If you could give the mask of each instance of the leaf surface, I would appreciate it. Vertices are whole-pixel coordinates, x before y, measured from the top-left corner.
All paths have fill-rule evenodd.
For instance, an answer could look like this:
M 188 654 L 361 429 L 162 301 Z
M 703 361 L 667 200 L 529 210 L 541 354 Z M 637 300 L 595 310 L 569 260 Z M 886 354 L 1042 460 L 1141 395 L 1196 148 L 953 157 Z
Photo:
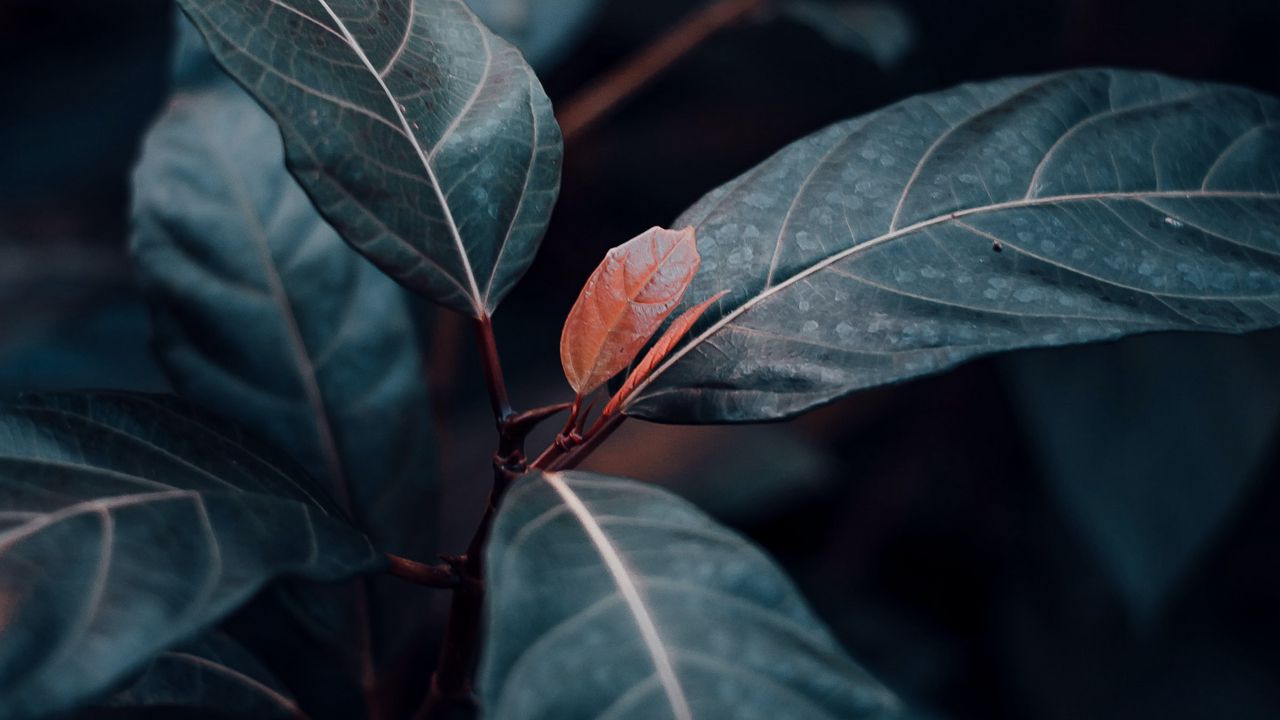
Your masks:
M 155 654 L 199 632 L 248 599 L 267 582 L 285 575 L 329 582 L 379 568 L 381 561 L 366 538 L 347 523 L 331 499 L 293 463 L 245 437 L 242 432 L 174 398 L 120 393 L 83 393 L 23 398 L 0 409 L 0 693 L 0 719 L 36 718 L 65 710 L 123 680 Z
M 490 314 L 533 259 L 558 192 L 562 146 L 550 104 L 537 80 L 516 49 L 487 30 L 461 0 L 180 0 L 180 4 L 207 38 L 215 56 L 271 114 L 282 128 L 289 167 L 323 214 L 348 242 L 399 282 L 456 311 L 477 317 Z
M 686 310 L 670 324 L 659 338 L 652 344 L 643 357 L 631 370 L 623 383 L 611 399 L 603 412 L 604 415 L 612 415 L 620 404 L 625 402 L 638 385 L 643 382 L 685 336 L 711 305 L 725 295 L 729 291 L 723 291 Z
M 1280 101 L 1245 90 L 1126 71 L 1088 70 L 968 85 L 912 99 L 837 125 L 797 142 L 700 201 L 676 222 L 696 228 L 704 261 L 684 303 L 691 304 L 726 286 L 734 289 L 635 394 L 626 413 L 671 422 L 752 421 L 790 416 L 859 389 L 939 371 L 976 356 L 1020 348 L 1072 344 L 1160 330 L 1248 331 L 1280 322 Z
M 533 474 L 512 488 L 499 513 L 489 551 L 488 632 L 479 680 L 485 716 L 493 720 L 578 719 L 817 718 L 846 720 L 897 717 L 898 701 L 843 653 L 782 572 L 758 549 L 678 498 L 645 484 L 581 472 Z
M 411 557 L 431 557 L 436 551 L 431 509 L 436 483 L 436 463 L 421 358 L 407 292 L 350 249 L 324 220 L 286 169 L 279 130 L 269 116 L 215 64 L 201 36 L 185 19 L 179 18 L 174 59 L 175 92 L 147 136 L 134 176 L 132 253 L 152 306 L 158 353 L 176 388 L 182 395 L 237 421 L 279 447 L 286 447 L 324 484 L 382 549 Z M 367 578 L 362 587 L 309 589 L 305 594 L 325 611 L 313 634 L 339 658 L 320 663 L 316 649 L 290 648 L 289 654 L 305 661 L 308 681 L 324 670 L 342 670 L 337 679 L 305 684 L 285 667 L 280 671 L 310 706 L 342 706 L 340 699 L 311 699 L 307 689 L 316 685 L 361 702 L 360 679 L 367 672 L 378 675 L 418 642 L 428 616 L 420 611 L 428 592 L 391 578 Z M 261 653 L 264 630 L 244 639 Z M 303 637 L 294 631 L 292 637 L 264 642 L 275 647 Z
M 699 263 L 695 234 L 691 229 L 676 231 L 655 227 L 610 251 L 589 278 L 566 319 L 560 345 L 562 365 L 567 379 L 579 396 L 588 394 L 625 368 L 676 307 L 697 270 Z
M 178 647 L 162 652 L 150 661 L 143 672 L 131 685 L 116 692 L 100 705 L 110 708 L 164 708 L 171 711 L 179 707 L 185 711 L 202 710 L 256 718 L 306 718 L 305 714 L 286 688 L 246 649 L 227 636 L 214 632 Z

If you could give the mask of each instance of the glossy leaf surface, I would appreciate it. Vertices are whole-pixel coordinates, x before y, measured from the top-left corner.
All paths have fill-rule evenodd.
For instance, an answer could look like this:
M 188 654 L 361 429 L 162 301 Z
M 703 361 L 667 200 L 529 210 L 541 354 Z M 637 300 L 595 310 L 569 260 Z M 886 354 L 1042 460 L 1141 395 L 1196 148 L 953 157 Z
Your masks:
M 216 57 L 269 111 L 282 128 L 289 166 L 320 210 L 344 238 L 399 282 L 454 310 L 477 317 L 491 312 L 532 261 L 558 191 L 562 142 L 549 103 L 538 82 L 515 48 L 489 32 L 460 0 L 387 0 L 374 4 L 352 0 L 180 0 L 181 5 L 208 40 Z
M 667 421 L 749 421 L 789 416 L 859 389 L 936 372 L 973 357 L 1018 348 L 1072 344 L 1159 330 L 1245 331 L 1280 324 L 1280 101 L 1245 90 L 1125 71 L 1088 70 L 968 85 L 912 99 L 806 137 L 703 199 L 676 222 L 696 227 L 704 263 L 684 302 L 692 304 L 727 286 L 734 289 L 688 343 L 672 355 L 638 391 L 627 413 Z
M 676 307 L 697 270 L 699 263 L 695 234 L 691 229 L 676 231 L 655 227 L 610 251 L 589 278 L 566 319 L 560 345 L 562 365 L 569 383 L 579 395 L 586 395 L 625 368 Z
M 480 677 L 483 713 L 492 720 L 581 719 L 802 718 L 842 719 L 897 717 L 899 705 L 890 693 L 846 657 L 782 572 L 753 545 L 713 521 L 683 500 L 645 484 L 581 472 L 532 474 L 511 489 L 497 519 L 489 551 L 488 633 Z
M 211 633 L 194 641 L 161 653 L 150 661 L 141 675 L 129 686 L 113 694 L 102 706 L 112 708 L 163 708 L 170 711 L 180 708 L 184 711 L 201 710 L 255 718 L 301 718 L 306 717 L 286 688 L 248 651 L 230 638 L 219 633 Z
M 211 625 L 276 577 L 289 576 L 331 581 L 378 568 L 381 560 L 366 538 L 347 523 L 331 500 L 295 465 L 231 427 L 170 397 L 111 393 L 84 393 L 25 398 L 0 408 L 0 590 L 5 618 L 0 627 L 0 718 L 28 718 L 54 714 L 106 690 L 138 669 L 149 657 Z

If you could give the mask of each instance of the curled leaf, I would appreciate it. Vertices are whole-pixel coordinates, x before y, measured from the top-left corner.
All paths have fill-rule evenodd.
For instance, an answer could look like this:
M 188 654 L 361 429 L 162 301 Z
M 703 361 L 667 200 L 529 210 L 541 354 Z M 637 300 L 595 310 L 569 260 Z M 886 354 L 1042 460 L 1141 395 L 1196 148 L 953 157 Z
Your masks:
M 673 349 L 712 304 L 728 293 L 728 290 L 723 290 L 706 300 L 688 309 L 673 322 L 633 369 L 617 392 L 613 396 L 603 412 L 604 415 L 612 415 L 634 390 Z
M 700 262 L 693 228 L 676 231 L 655 227 L 610 251 L 589 278 L 566 320 L 560 346 L 562 363 L 567 379 L 579 396 L 586 395 L 625 368 L 678 304 L 696 272 Z

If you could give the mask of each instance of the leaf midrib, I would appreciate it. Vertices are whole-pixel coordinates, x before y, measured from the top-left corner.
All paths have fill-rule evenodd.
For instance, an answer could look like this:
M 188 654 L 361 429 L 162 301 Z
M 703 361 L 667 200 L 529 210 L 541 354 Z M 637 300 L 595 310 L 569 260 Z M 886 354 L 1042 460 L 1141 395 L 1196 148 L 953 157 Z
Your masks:
M 581 525 L 606 566 L 640 631 L 647 649 L 650 654 L 676 720 L 693 720 L 693 716 L 682 687 L 675 674 L 671 659 L 653 621 L 626 566 L 618 552 L 579 496 L 573 491 L 558 473 L 545 473 L 541 476 L 566 505 Z
M 836 253 L 798 272 L 779 283 L 767 287 L 716 321 L 701 333 L 672 354 L 633 391 L 624 411 L 642 399 L 642 393 L 658 378 L 695 347 L 756 305 L 784 289 L 842 260 L 896 239 L 915 233 L 921 230 L 965 217 L 1014 209 L 1075 202 L 1134 200 L 1142 201 L 1154 198 L 1188 199 L 1207 198 L 1280 200 L 1280 193 L 1272 193 L 1249 191 L 1218 191 L 1182 190 L 1178 191 L 1151 191 L 1072 194 L 1019 199 L 988 205 L 957 210 L 920 221 L 909 226 L 880 235 Z
M 349 46 L 381 89 L 391 106 L 403 131 L 421 162 L 444 215 L 444 219 L 453 240 L 468 282 L 472 305 L 478 317 L 487 315 L 473 269 L 450 205 L 444 194 L 439 180 L 427 154 L 422 147 L 404 113 L 398 100 L 386 83 L 384 78 L 374 66 L 361 46 L 343 21 L 332 8 L 327 0 L 316 0 L 336 24 Z M 409 27 L 407 32 L 411 32 L 415 17 L 412 13 L 405 18 Z

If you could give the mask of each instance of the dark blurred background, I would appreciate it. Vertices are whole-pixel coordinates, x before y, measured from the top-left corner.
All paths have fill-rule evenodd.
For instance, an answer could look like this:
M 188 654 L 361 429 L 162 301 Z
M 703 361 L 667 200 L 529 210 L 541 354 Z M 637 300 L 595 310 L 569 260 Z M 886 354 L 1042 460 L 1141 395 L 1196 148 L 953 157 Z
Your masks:
M 630 422 L 591 467 L 659 482 L 689 497 L 766 546 L 790 572 L 852 654 L 928 716 L 967 718 L 1277 718 L 1280 710 L 1280 334 L 1237 337 L 1156 335 L 1090 347 L 1017 354 L 973 362 L 947 374 L 857 395 L 790 423 L 737 428 L 673 428 Z M 537 263 L 495 319 L 519 404 L 559 400 L 568 393 L 558 369 L 559 326 L 583 280 L 606 250 L 654 224 L 668 224 L 697 198 L 785 145 L 834 121 L 959 82 L 1093 65 L 1130 67 L 1237 84 L 1280 95 L 1280 3 L 1275 0 L 904 0 L 832 6 L 874 6 L 878 14 L 852 12 L 852 31 L 786 17 L 756 17 L 720 32 L 567 146 L 560 202 Z M 148 319 L 127 259 L 129 174 L 140 137 L 167 94 L 167 57 L 174 9 L 164 0 L 4 0 L 0 19 L 0 393 L 85 386 L 163 390 L 167 383 L 148 353 Z M 429 309 L 422 314 L 446 465 L 441 550 L 457 550 L 480 509 L 490 440 L 467 334 Z M 605 0 L 557 35 L 555 48 L 534 62 L 558 107 L 700 5 L 678 0 Z

